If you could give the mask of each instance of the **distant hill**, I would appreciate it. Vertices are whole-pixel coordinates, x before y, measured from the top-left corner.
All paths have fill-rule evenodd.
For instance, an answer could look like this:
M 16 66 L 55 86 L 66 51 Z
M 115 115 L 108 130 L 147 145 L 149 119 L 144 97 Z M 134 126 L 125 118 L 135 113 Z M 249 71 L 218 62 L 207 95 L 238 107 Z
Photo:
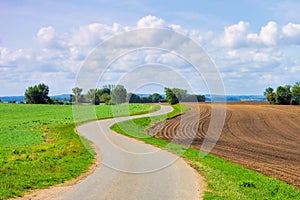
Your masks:
M 22 101 L 25 102 L 25 97 L 23 96 L 2 96 L 4 97 L 0 97 L 1 101 L 6 103 L 10 101 L 16 101 L 16 103 L 18 103 Z M 63 95 L 59 95 L 49 96 L 52 98 L 56 98 L 61 101 L 64 98 L 68 99 L 67 100 L 68 102 L 70 98 L 70 94 L 61 94 Z
M 266 98 L 262 95 L 227 95 L 226 97 L 226 101 L 228 102 L 243 101 L 262 102 L 266 101 Z M 22 101 L 25 102 L 24 96 L 2 96 L 4 97 L 0 97 L 0 98 L 2 101 L 3 102 L 15 101 L 18 103 Z M 212 100 L 215 102 L 219 102 L 224 101 L 222 96 L 218 95 L 212 95 L 206 94 L 205 96 L 206 98 L 206 102 L 211 102 Z M 61 101 L 64 98 L 66 98 L 68 102 L 70 98 L 70 94 L 64 94 L 60 95 L 50 96 L 52 98 L 56 98 Z M 151 94 L 136 94 L 141 97 L 146 97 L 150 95 Z M 162 98 L 165 98 L 165 94 L 160 94 L 164 97 Z
M 226 98 L 225 98 L 227 102 L 245 101 L 258 102 L 262 102 L 266 101 L 266 100 L 265 96 L 261 95 L 226 95 Z M 219 95 L 215 95 L 205 94 L 206 100 L 206 102 L 211 102 L 212 100 L 215 102 L 223 102 L 224 100 L 223 96 Z M 146 97 L 150 95 L 151 94 L 136 94 L 141 97 Z M 164 99 L 166 96 L 165 94 L 161 94 Z

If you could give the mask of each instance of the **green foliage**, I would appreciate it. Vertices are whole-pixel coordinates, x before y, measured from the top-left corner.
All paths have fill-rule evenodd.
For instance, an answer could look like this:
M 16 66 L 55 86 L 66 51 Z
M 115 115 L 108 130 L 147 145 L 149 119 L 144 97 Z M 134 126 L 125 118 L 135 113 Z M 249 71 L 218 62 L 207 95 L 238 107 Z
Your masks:
M 58 184 L 77 177 L 88 169 L 93 160 L 92 150 L 90 144 L 73 131 L 75 129 L 72 110 L 72 106 L 56 105 L 0 104 L 0 181 L 0 199 L 4 199 L 21 195 L 26 191 L 39 188 L 44 188 L 53 185 Z M 102 105 L 98 106 L 87 105 L 82 107 L 92 106 L 96 113 L 98 119 L 109 118 L 115 116 L 120 116 L 140 114 L 146 113 L 157 110 L 159 108 L 144 104 L 121 104 L 113 107 L 120 111 L 114 113 L 111 106 Z
M 98 94 L 98 90 L 96 89 L 90 89 L 85 96 L 86 96 L 86 98 L 91 104 L 95 105 L 99 105 L 100 103 L 100 96 Z
M 290 92 L 291 86 L 289 85 L 285 85 L 287 86 L 282 87 L 284 86 L 279 86 L 276 91 L 276 103 L 280 105 L 289 105 L 291 104 L 291 100 L 292 96 L 291 91 Z
M 107 93 L 105 93 L 100 96 L 100 101 L 103 103 L 105 103 L 105 105 L 110 105 L 111 103 L 111 96 Z
M 241 166 L 210 154 L 203 157 L 204 153 L 197 150 L 170 143 L 150 136 L 145 133 L 145 129 L 149 127 L 154 123 L 180 114 L 182 111 L 177 103 L 172 114 L 148 118 L 139 118 L 132 121 L 125 121 L 115 124 L 110 128 L 117 132 L 127 136 L 136 138 L 145 142 L 145 143 L 154 145 L 179 155 L 188 160 L 192 165 L 201 175 L 205 177 L 205 181 L 207 184 L 207 189 L 204 193 L 204 199 L 226 199 L 230 200 L 235 199 L 275 199 L 300 200 L 300 190 L 293 186 L 289 185 L 284 182 L 266 176 L 251 170 L 246 169 Z
M 99 96 L 103 96 L 101 95 L 106 94 L 110 95 L 111 94 L 111 90 L 108 88 L 104 87 L 104 88 L 98 90 L 97 93 Z
M 141 103 L 141 98 L 137 95 L 133 93 L 128 93 L 126 98 L 126 102 L 131 103 Z
M 277 94 L 275 93 L 269 93 L 271 94 L 267 94 L 266 97 L 267 101 L 271 104 L 276 104 Z
M 265 89 L 264 96 L 267 96 L 269 94 L 273 94 L 274 90 L 273 88 L 269 87 Z
M 161 94 L 155 93 L 152 94 L 148 97 L 150 98 L 152 103 L 157 103 L 162 102 L 160 101 L 164 98 L 160 95 Z
M 183 101 L 181 102 L 205 102 L 206 98 L 205 95 L 193 95 L 187 94 L 185 98 L 181 100 Z
M 296 83 L 292 88 L 292 94 L 293 100 L 293 104 L 298 105 L 300 105 L 300 82 L 296 82 Z
M 73 95 L 74 101 L 71 102 L 79 102 L 80 97 L 82 100 L 81 96 L 82 98 L 81 94 L 83 90 L 83 89 L 78 87 L 74 87 L 73 89 L 72 87 L 72 91 L 74 95 L 74 97 Z
M 50 104 L 51 102 L 49 95 L 48 97 L 49 91 L 49 87 L 43 83 L 37 85 L 28 87 L 25 92 L 25 99 L 28 104 Z
M 293 104 L 294 105 L 300 105 L 300 82 L 295 82 L 297 83 L 293 86 L 290 85 L 282 86 L 277 87 L 276 92 L 277 93 L 275 93 L 273 88 L 269 87 L 265 89 L 264 95 L 265 95 L 267 100 L 270 104 L 289 105 Z
M 171 88 L 165 88 L 166 98 L 167 102 L 172 105 L 176 104 L 180 102 L 205 102 L 206 99 L 204 95 L 192 95 L 187 93 L 187 90 L 179 89 L 180 88 L 175 88 L 169 89 Z
M 166 98 L 167 102 L 171 105 L 174 105 L 179 103 L 179 101 L 175 94 L 173 92 L 170 88 L 165 88 Z
M 111 99 L 113 104 L 119 104 L 124 103 L 126 102 L 127 92 L 127 91 L 124 86 L 120 85 L 117 85 L 112 91 L 112 95 Z
M 174 95 L 175 95 L 179 102 L 180 102 L 184 99 L 186 98 L 187 94 L 187 90 L 185 90 L 177 88 L 172 88 L 172 91 Z

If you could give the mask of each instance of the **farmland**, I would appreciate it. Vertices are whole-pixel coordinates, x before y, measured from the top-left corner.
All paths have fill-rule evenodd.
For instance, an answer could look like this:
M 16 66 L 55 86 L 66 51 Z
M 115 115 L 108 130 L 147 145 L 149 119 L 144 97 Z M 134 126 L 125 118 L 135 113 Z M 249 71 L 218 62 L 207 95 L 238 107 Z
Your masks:
M 208 154 L 203 158 L 204 153 L 198 150 L 202 139 L 205 133 L 199 130 L 207 130 L 208 122 L 202 119 L 209 120 L 210 104 L 200 104 L 201 110 L 200 124 L 192 120 L 198 118 L 192 115 L 196 110 L 193 104 L 190 104 L 191 109 L 186 114 L 192 123 L 183 125 L 185 131 L 190 131 L 193 127 L 198 133 L 198 139 L 195 139 L 192 148 L 184 148 L 180 145 L 168 142 L 173 138 L 172 134 L 178 130 L 178 123 L 180 116 L 174 117 L 182 112 L 188 111 L 186 105 L 181 105 L 181 110 L 179 105 L 174 106 L 175 110 L 170 115 L 157 117 L 135 119 L 133 121 L 124 121 L 112 126 L 112 129 L 121 134 L 141 140 L 146 143 L 154 145 L 179 155 L 188 161 L 205 179 L 207 189 L 204 192 L 204 199 L 289 199 L 291 200 L 300 199 L 300 191 L 297 187 L 280 180 L 261 174 L 247 166 L 243 167 L 234 159 L 235 151 L 230 154 L 226 151 L 231 157 L 233 162 L 229 162 L 227 157 L 224 159 L 221 154 L 222 150 L 220 144 L 213 150 L 213 154 Z M 250 108 L 254 108 L 258 105 L 227 105 L 228 111 L 233 113 L 235 106 L 247 109 L 245 112 L 249 113 Z M 229 113 L 226 119 L 225 130 L 232 126 L 228 125 L 229 120 L 234 118 Z M 293 113 L 299 113 L 294 107 L 287 107 L 292 113 L 292 117 L 296 117 Z M 272 106 L 266 105 L 259 105 L 259 107 L 272 110 Z M 247 155 L 243 156 L 241 155 L 236 157 L 242 160 L 247 160 Z M 298 147 L 289 148 L 292 152 L 297 151 Z M 256 153 L 265 146 L 263 145 L 256 149 Z M 195 128 L 190 124 L 196 124 L 200 125 Z M 274 161 L 276 162 L 277 157 L 275 154 Z M 147 130 L 149 135 L 147 136 L 145 132 Z M 272 162 L 271 156 L 268 162 Z M 156 123 L 165 118 L 166 120 Z M 225 134 L 222 134 L 222 141 Z M 240 145 L 241 150 L 244 145 Z M 246 119 L 250 116 L 245 115 Z M 287 158 L 286 161 L 292 161 Z M 242 118 L 238 119 L 243 122 Z M 229 143 L 226 147 L 229 148 Z M 281 109 L 288 109 L 283 107 Z M 280 109 L 278 113 L 282 112 Z M 295 164 L 300 163 L 296 161 Z M 157 134 L 154 136 L 150 135 Z
M 32 105 L 10 104 L 0 104 L 0 178 L 0 199 L 17 196 L 21 196 L 26 191 L 39 188 L 44 188 L 53 185 L 61 183 L 74 178 L 85 172 L 94 161 L 94 157 L 83 144 L 84 141 L 88 148 L 92 148 L 90 144 L 82 138 L 74 131 L 75 127 L 73 119 L 72 106 L 48 105 Z M 119 117 L 127 114 L 120 111 L 128 107 L 130 115 L 145 113 L 150 111 L 159 109 L 159 106 L 155 106 L 135 104 L 124 104 L 119 106 L 115 106 L 119 112 L 113 112 L 110 106 L 95 106 L 95 112 L 98 119 L 110 118 L 117 114 Z
M 224 127 L 220 138 L 211 153 L 226 160 L 237 163 L 247 168 L 260 172 L 264 174 L 284 181 L 295 186 L 300 187 L 300 123 L 300 106 L 279 106 L 263 105 L 229 104 L 227 107 L 227 113 Z M 182 122 L 181 127 L 183 127 L 181 138 L 176 140 L 180 144 L 184 144 L 185 140 L 188 139 L 191 132 L 196 131 L 196 136 L 191 146 L 196 149 L 200 149 L 202 143 L 204 139 L 208 129 L 211 113 L 211 106 L 208 104 L 198 104 L 200 105 L 190 104 L 191 110 L 184 115 L 188 115 L 190 120 Z M 170 141 L 174 138 L 177 132 L 180 128 L 181 119 L 180 116 L 175 118 L 166 120 L 163 124 L 158 124 L 149 130 L 151 134 L 158 138 Z M 199 123 L 196 122 L 198 113 L 197 105 L 200 109 L 200 118 Z

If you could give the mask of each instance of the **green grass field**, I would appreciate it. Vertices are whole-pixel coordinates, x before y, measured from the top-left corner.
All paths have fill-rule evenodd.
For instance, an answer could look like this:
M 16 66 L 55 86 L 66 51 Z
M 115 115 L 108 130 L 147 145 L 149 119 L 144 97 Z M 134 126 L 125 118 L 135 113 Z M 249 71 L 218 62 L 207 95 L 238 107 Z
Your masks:
M 185 148 L 181 146 L 169 143 L 165 141 L 151 137 L 145 133 L 145 129 L 146 129 L 156 122 L 168 118 L 173 117 L 188 110 L 184 105 L 181 110 L 179 105 L 175 105 L 175 109 L 171 114 L 152 118 L 149 117 L 120 122 L 112 126 L 111 129 L 126 136 L 133 137 L 148 143 L 182 156 L 185 159 L 189 160 L 197 171 L 204 177 L 207 184 L 207 190 L 204 194 L 204 199 L 226 199 L 231 200 L 236 199 L 251 200 L 249 199 L 281 200 L 285 199 L 296 200 L 300 200 L 300 190 L 293 186 L 289 185 L 284 182 L 265 176 L 252 170 L 246 169 L 239 165 L 227 161 L 210 154 L 202 158 L 198 155 L 204 155 L 197 150 L 189 148 Z
M 72 106 L 50 105 L 36 105 L 2 104 L 0 103 L 0 184 L 0 199 L 4 199 L 17 196 L 22 196 L 24 192 L 33 189 L 42 188 L 61 183 L 74 178 L 87 171 L 88 167 L 94 162 L 94 155 L 88 152 L 92 149 L 87 149 L 81 141 L 86 141 L 78 135 L 74 130 L 75 127 L 73 117 Z M 147 112 L 158 110 L 160 106 L 153 106 L 142 104 L 122 104 L 124 105 L 114 106 L 113 112 L 110 106 L 101 105 L 93 107 L 95 110 L 96 118 L 101 119 L 119 116 L 149 113 Z

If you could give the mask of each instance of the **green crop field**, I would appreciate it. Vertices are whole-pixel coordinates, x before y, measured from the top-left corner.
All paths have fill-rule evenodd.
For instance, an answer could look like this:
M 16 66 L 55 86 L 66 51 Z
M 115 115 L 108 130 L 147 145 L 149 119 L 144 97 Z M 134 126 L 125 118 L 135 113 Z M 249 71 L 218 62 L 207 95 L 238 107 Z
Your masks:
M 72 106 L 50 105 L 36 105 L 4 104 L 0 104 L 0 199 L 18 196 L 22 196 L 24 192 L 33 189 L 42 188 L 61 183 L 74 178 L 85 172 L 94 161 L 94 155 L 88 152 L 92 149 L 86 149 L 82 142 L 87 142 L 75 132 L 75 126 L 73 118 Z M 119 116 L 141 114 L 153 111 L 158 110 L 160 106 L 153 106 L 142 104 L 124 104 L 114 107 L 113 111 L 110 106 L 103 105 L 92 107 L 95 111 L 97 119 L 101 119 Z

